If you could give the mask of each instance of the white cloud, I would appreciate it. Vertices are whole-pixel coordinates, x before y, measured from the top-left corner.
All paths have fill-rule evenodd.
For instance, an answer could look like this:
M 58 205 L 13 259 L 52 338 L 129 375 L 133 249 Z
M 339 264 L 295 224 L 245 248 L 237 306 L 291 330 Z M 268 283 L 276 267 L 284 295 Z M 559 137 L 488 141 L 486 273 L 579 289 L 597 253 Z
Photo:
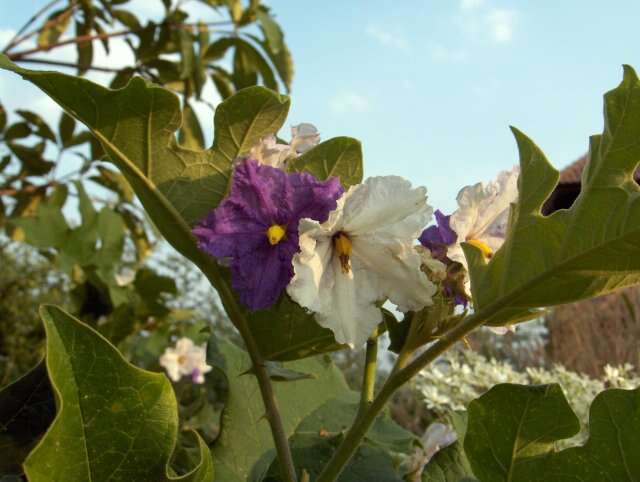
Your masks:
M 409 50 L 409 42 L 402 34 L 390 32 L 375 25 L 369 24 L 364 32 L 382 45 L 395 48 L 399 50 L 405 51 Z
M 433 60 L 439 62 L 461 63 L 466 61 L 468 58 L 467 52 L 463 50 L 457 49 L 452 49 L 440 44 L 434 44 L 429 47 L 430 56 Z
M 16 32 L 15 30 L 9 29 L 0 29 L 0 49 L 4 48 L 8 43 L 14 36 Z
M 363 113 L 371 111 L 371 103 L 368 98 L 360 94 L 353 92 L 345 91 L 337 94 L 330 100 L 329 105 L 330 109 L 335 113 Z
M 484 4 L 484 0 L 461 0 L 460 5 L 461 10 L 466 11 L 474 10 L 475 9 L 480 7 Z
M 469 35 L 482 39 L 483 38 L 497 44 L 502 44 L 509 43 L 513 38 L 518 17 L 518 12 L 514 9 L 493 7 L 487 4 L 485 0 L 461 0 L 459 7 L 459 11 L 455 18 L 455 21 L 460 29 Z
M 486 15 L 485 20 L 489 29 L 490 38 L 497 43 L 506 43 L 512 40 L 517 15 L 516 11 L 512 9 L 496 8 L 492 8 Z

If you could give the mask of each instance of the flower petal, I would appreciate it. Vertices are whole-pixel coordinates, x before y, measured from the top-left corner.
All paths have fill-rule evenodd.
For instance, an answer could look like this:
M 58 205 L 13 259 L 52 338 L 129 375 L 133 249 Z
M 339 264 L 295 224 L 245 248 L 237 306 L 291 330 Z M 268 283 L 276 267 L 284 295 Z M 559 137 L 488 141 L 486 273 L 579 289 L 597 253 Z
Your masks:
M 369 177 L 363 184 L 352 186 L 345 196 L 344 219 L 344 230 L 352 236 L 367 235 L 374 233 L 392 238 L 399 238 L 415 240 L 432 217 L 433 209 L 426 202 L 426 191 L 425 187 L 411 188 L 410 182 L 398 176 Z
M 295 275 L 287 290 L 292 299 L 308 309 L 316 312 L 316 320 L 322 326 L 332 330 L 337 342 L 347 344 L 353 347 L 363 344 L 376 326 L 382 321 L 382 315 L 375 303 L 377 299 L 377 290 L 369 274 L 354 260 L 350 273 L 343 273 L 338 258 L 334 256 L 331 237 L 323 237 L 318 240 L 303 234 L 300 239 L 301 252 L 294 257 Z
M 421 259 L 419 254 L 409 245 L 374 236 L 359 236 L 353 239 L 353 260 L 359 260 L 366 269 L 370 277 L 375 278 L 374 282 L 377 287 L 377 292 L 376 300 L 387 298 L 396 305 L 400 311 L 416 311 L 432 304 L 432 297 L 437 289 L 421 269 Z

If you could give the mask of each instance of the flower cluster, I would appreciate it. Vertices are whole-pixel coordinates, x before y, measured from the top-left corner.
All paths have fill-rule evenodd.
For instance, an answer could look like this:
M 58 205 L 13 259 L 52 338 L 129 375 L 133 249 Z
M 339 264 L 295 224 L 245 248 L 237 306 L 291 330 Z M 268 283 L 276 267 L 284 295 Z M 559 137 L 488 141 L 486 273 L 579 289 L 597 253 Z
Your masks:
M 511 170 L 501 172 L 496 180 L 487 184 L 479 183 L 463 188 L 457 196 L 458 208 L 453 214 L 447 216 L 437 209 L 435 213 L 436 224 L 424 230 L 419 239 L 422 245 L 434 259 L 443 263 L 446 268 L 443 284 L 445 295 L 454 298 L 456 304 L 466 306 L 469 299 L 470 283 L 466 275 L 467 265 L 461 243 L 469 243 L 478 249 L 489 260 L 505 241 L 510 205 L 517 200 L 517 182 L 520 168 L 516 167 Z
M 418 311 L 432 304 L 440 282 L 446 296 L 454 297 L 461 304 L 466 304 L 467 298 L 464 282 L 464 258 L 459 244 L 464 241 L 477 245 L 488 257 L 498 246 L 499 232 L 509 203 L 514 200 L 517 171 L 501 174 L 497 182 L 486 186 L 480 184 L 463 189 L 458 197 L 460 208 L 451 217 L 435 212 L 437 224 L 422 231 L 432 218 L 433 210 L 427 203 L 426 188 L 414 188 L 408 181 L 396 176 L 372 177 L 344 192 L 339 179 L 331 177 L 322 181 L 307 173 L 287 172 L 287 162 L 319 143 L 318 131 L 310 124 L 300 124 L 292 129 L 291 144 L 280 144 L 274 135 L 263 138 L 242 158 L 236 162 L 229 196 L 193 229 L 200 248 L 230 266 L 233 287 L 243 304 L 252 311 L 266 309 L 274 305 L 285 291 L 296 303 L 315 313 L 318 324 L 332 330 L 337 342 L 352 346 L 361 345 L 382 320 L 381 304 L 389 300 L 401 311 Z M 415 246 L 419 237 L 423 247 Z

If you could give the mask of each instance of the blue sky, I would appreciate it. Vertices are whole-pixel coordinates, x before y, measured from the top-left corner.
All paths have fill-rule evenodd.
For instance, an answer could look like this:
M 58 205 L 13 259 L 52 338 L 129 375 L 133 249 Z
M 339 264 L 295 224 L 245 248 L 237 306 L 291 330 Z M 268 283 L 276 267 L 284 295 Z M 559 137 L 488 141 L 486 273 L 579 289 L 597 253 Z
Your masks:
M 397 174 L 428 187 L 431 204 L 448 211 L 454 208 L 456 191 L 464 185 L 493 178 L 496 173 L 517 163 L 517 152 L 508 125 L 515 125 L 535 140 L 556 166 L 562 167 L 581 155 L 587 148 L 588 136 L 602 130 L 602 94 L 620 82 L 623 62 L 640 68 L 640 47 L 636 33 L 640 2 L 620 0 L 612 2 L 578 0 L 521 2 L 491 0 L 315 1 L 270 0 L 270 4 L 284 30 L 294 56 L 296 73 L 292 93 L 293 107 L 287 125 L 307 121 L 316 124 L 324 138 L 347 134 L 363 141 L 366 175 Z M 0 73 L 0 98 L 10 109 L 24 103 L 54 118 L 55 108 L 33 88 L 7 73 Z M 45 0 L 0 0 L 0 43 Z M 135 0 L 135 4 L 153 16 L 161 0 Z M 206 20 L 214 20 L 214 14 L 194 5 L 190 8 Z M 104 58 L 104 62 L 127 62 L 125 52 L 118 60 Z M 57 52 L 61 59 L 70 53 Z

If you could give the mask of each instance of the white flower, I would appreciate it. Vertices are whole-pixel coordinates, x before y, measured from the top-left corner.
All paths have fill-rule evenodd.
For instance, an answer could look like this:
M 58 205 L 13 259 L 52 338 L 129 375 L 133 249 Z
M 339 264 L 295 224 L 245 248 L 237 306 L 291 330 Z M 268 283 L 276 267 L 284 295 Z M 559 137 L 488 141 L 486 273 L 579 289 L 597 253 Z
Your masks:
M 454 443 L 457 439 L 457 434 L 450 426 L 436 422 L 429 425 L 429 426 L 422 437 L 423 447 L 424 452 L 427 457 L 427 462 L 440 450 Z
M 264 137 L 253 146 L 249 152 L 248 157 L 257 161 L 261 164 L 268 165 L 272 167 L 284 169 L 288 161 L 307 151 L 319 143 L 320 139 L 319 133 L 315 126 L 309 123 L 302 123 L 291 128 L 292 136 L 290 144 L 279 144 L 275 135 L 269 135 Z
M 421 438 L 422 447 L 417 448 L 405 464 L 408 469 L 408 480 L 415 481 L 421 480 L 421 476 L 425 466 L 437 452 L 456 442 L 457 438 L 456 432 L 450 426 L 437 422 L 433 422 L 427 429 Z
M 466 269 L 467 265 L 460 243 L 467 242 L 479 248 L 488 258 L 503 244 L 506 233 L 510 204 L 516 202 L 518 193 L 517 184 L 519 168 L 515 167 L 510 171 L 502 171 L 496 180 L 486 185 L 480 183 L 462 188 L 457 197 L 459 208 L 451 215 L 450 222 L 451 227 L 458 237 L 455 244 L 448 247 L 447 255 L 450 259 L 462 263 Z
M 422 187 L 413 189 L 408 181 L 396 176 L 368 178 L 365 183 L 352 187 L 338 200 L 337 207 L 322 224 L 309 219 L 300 220 L 300 251 L 293 260 L 295 274 L 288 288 L 289 295 L 302 306 L 314 311 L 319 324 L 332 330 L 338 342 L 354 346 L 363 344 L 372 331 L 383 319 L 376 302 L 388 299 L 402 311 L 417 310 L 431 304 L 436 288 L 421 270 L 421 258 L 412 246 L 422 228 L 431 219 L 432 209 L 426 202 L 426 189 Z
M 131 268 L 125 267 L 120 272 L 115 275 L 115 279 L 117 286 L 122 287 L 126 286 L 130 284 L 134 281 L 136 276 L 136 272 Z
M 211 371 L 212 367 L 206 364 L 206 344 L 201 346 L 196 346 L 190 338 L 182 337 L 176 344 L 176 348 L 167 347 L 164 352 L 159 361 L 160 365 L 165 368 L 170 379 L 177 383 L 183 375 L 192 377 L 192 382 L 200 384 L 204 382 L 204 374 Z

